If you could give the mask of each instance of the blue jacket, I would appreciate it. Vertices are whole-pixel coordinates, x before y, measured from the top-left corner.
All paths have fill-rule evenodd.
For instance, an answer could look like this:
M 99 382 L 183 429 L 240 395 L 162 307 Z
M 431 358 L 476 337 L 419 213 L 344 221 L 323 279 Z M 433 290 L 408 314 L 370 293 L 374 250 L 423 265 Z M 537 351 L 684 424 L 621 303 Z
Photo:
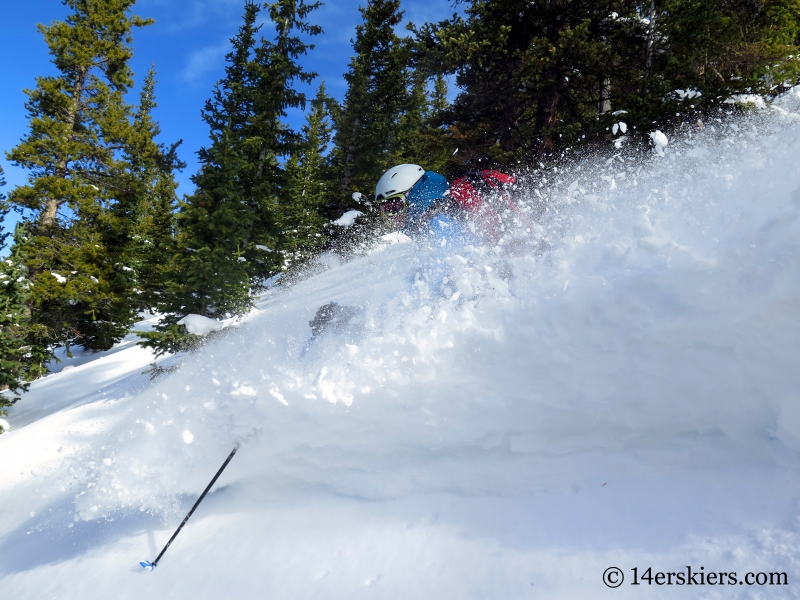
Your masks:
M 470 236 L 461 223 L 451 215 L 444 213 L 432 213 L 436 216 L 427 217 L 426 213 L 435 207 L 437 201 L 444 199 L 449 188 L 446 177 L 432 171 L 426 171 L 424 175 L 410 191 L 408 197 L 408 211 L 406 225 L 404 229 L 404 233 L 412 233 L 418 231 L 422 233 L 431 233 L 437 238 L 446 240 L 447 244 L 463 244 Z

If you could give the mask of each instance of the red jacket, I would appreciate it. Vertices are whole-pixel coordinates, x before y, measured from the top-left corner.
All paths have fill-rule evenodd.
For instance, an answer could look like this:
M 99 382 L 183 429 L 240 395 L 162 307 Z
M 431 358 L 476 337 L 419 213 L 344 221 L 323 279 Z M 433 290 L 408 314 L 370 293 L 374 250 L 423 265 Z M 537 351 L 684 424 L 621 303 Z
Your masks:
M 469 220 L 475 223 L 476 231 L 491 244 L 495 244 L 502 236 L 506 228 L 504 223 L 512 223 L 512 215 L 529 227 L 533 227 L 529 219 L 512 201 L 506 187 L 517 182 L 516 178 L 495 170 L 487 169 L 456 179 L 450 187 L 450 195 L 467 215 Z

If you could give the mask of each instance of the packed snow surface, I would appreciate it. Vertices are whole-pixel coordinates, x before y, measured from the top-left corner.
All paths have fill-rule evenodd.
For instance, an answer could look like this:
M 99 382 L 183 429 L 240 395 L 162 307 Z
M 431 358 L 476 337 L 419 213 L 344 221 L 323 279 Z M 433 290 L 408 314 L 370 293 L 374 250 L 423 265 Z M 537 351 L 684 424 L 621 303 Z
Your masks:
M 364 256 L 338 266 L 262 298 L 257 313 L 193 355 L 167 359 L 182 367 L 151 382 L 142 372 L 152 356 L 133 346 L 43 379 L 8 414 L 11 430 L 0 437 L 0 590 L 9 598 L 734 598 L 800 597 L 800 472 L 800 127 L 796 106 L 674 131 L 660 152 L 620 153 L 536 174 L 524 190 L 529 206 L 548 206 L 526 246 L 503 239 L 497 247 L 455 246 L 393 236 Z M 687 566 L 708 572 L 787 572 L 788 587 L 631 585 L 632 569 L 685 573 Z M 361 327 L 310 340 L 309 320 L 330 301 L 365 308 Z M 153 572 L 142 572 L 137 561 L 154 558 L 237 441 L 241 450 Z M 608 567 L 619 567 L 627 579 L 619 589 L 607 589 L 601 577 Z

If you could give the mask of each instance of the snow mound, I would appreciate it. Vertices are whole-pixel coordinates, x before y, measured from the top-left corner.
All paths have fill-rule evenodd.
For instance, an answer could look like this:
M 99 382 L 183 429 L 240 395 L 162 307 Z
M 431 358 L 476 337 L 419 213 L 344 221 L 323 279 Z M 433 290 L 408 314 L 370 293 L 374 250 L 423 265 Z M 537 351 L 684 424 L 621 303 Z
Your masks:
M 404 244 L 411 243 L 413 239 L 401 232 L 393 232 L 380 236 L 377 241 L 377 242 L 371 250 L 372 253 L 380 252 L 390 246 L 397 244 Z
M 203 336 L 215 331 L 219 331 L 226 327 L 227 323 L 223 321 L 218 321 L 201 315 L 193 314 L 188 314 L 177 322 L 184 325 L 188 333 Z
M 348 227 L 353 225 L 356 219 L 365 213 L 357 210 L 351 210 L 346 212 L 332 223 L 344 227 Z
M 659 130 L 657 130 L 649 134 L 652 141 L 655 146 L 655 150 L 657 154 L 662 155 L 664 154 L 664 149 L 668 144 L 668 139 L 664 133 Z

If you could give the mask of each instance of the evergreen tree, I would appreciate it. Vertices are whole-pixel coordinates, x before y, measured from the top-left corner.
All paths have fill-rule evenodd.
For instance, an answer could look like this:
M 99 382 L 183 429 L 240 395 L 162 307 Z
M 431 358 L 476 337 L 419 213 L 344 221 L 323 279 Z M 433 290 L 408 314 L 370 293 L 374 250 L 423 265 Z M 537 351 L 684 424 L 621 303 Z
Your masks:
M 130 222 L 132 226 L 129 263 L 135 266 L 137 288 L 140 309 L 153 310 L 161 301 L 161 292 L 167 284 L 169 267 L 176 251 L 175 234 L 176 182 L 174 176 L 174 170 L 184 168 L 186 164 L 177 159 L 177 149 L 182 141 L 173 144 L 167 148 L 154 141 L 161 131 L 151 112 L 157 107 L 155 100 L 155 70 L 152 66 L 144 81 L 137 110 L 134 116 L 132 132 L 126 154 L 130 167 L 132 203 L 135 214 Z
M 206 102 L 202 115 L 210 130 L 210 145 L 197 152 L 202 167 L 192 180 L 198 188 L 195 193 L 181 201 L 177 218 L 178 229 L 178 251 L 162 309 L 168 314 L 163 330 L 170 328 L 174 336 L 181 329 L 175 325 L 186 313 L 213 317 L 243 310 L 249 304 L 249 275 L 244 261 L 242 243 L 257 216 L 250 210 L 244 171 L 247 158 L 244 147 L 249 123 L 254 116 L 252 63 L 257 41 L 259 6 L 249 1 L 245 6 L 243 21 L 238 33 L 231 41 L 233 47 L 226 57 L 225 77 L 215 85 L 211 98 Z
M 412 83 L 408 66 L 409 58 L 408 48 L 393 29 L 403 20 L 399 0 L 368 0 L 366 7 L 360 9 L 364 22 L 357 26 L 353 47 L 355 55 L 345 76 L 348 86 L 342 109 L 338 111 L 332 158 L 335 178 L 328 209 L 329 217 L 340 214 L 349 207 L 356 206 L 351 199 L 353 191 L 369 195 L 378 179 L 392 164 L 398 155 L 407 155 L 410 149 L 400 150 L 400 121 L 411 103 L 409 91 Z M 406 134 L 419 122 L 407 123 Z
M 447 81 L 442 73 L 435 74 L 434 89 L 430 103 L 430 114 L 431 120 L 435 122 L 441 118 L 446 110 L 449 108 L 449 103 L 447 99 L 448 90 Z
M 29 310 L 27 306 L 31 292 L 31 283 L 27 276 L 27 270 L 22 263 L 16 249 L 20 247 L 20 237 L 24 231 L 24 227 L 17 227 L 15 242 L 10 254 L 0 260 L 0 390 L 10 389 L 14 394 L 27 390 L 31 381 L 47 373 L 45 363 L 53 357 L 48 346 L 47 332 L 43 326 L 31 322 Z M 2 409 L 14 403 L 18 398 L 8 400 L 6 396 L 0 396 L 0 415 L 4 414 Z
M 644 134 L 695 111 L 714 110 L 733 95 L 746 93 L 767 94 L 782 90 L 786 82 L 796 82 L 799 70 L 800 0 L 553 0 L 549 2 L 470 0 L 465 16 L 415 29 L 418 52 L 427 71 L 456 74 L 462 92 L 444 118 L 459 146 L 458 158 L 462 163 L 480 157 L 508 164 L 606 137 L 618 111 L 623 111 L 631 132 Z
M 204 112 L 204 119 L 211 128 L 212 146 L 199 152 L 202 168 L 193 179 L 198 191 L 183 203 L 180 215 L 181 243 L 185 258 L 182 262 L 185 281 L 180 312 L 214 316 L 245 311 L 250 305 L 249 286 L 281 270 L 284 266 L 283 251 L 281 189 L 287 184 L 280 158 L 296 153 L 301 144 L 300 137 L 282 123 L 288 109 L 305 106 L 305 96 L 292 88 L 295 79 L 308 84 L 315 75 L 304 71 L 297 63 L 297 58 L 312 48 L 290 33 L 294 30 L 311 35 L 320 33 L 319 27 L 309 25 L 303 20 L 319 3 L 308 5 L 296 0 L 282 0 L 267 6 L 278 33 L 274 42 L 264 39 L 257 45 L 255 20 L 260 9 L 252 3 L 246 4 L 244 25 L 233 42 L 234 48 L 227 58 L 226 78 L 217 87 Z
M 24 304 L 16 285 L 17 281 L 16 272 L 10 272 L 10 259 L 0 259 L 0 313 L 0 391 L 17 386 L 19 379 L 17 372 L 19 368 L 18 348 L 22 345 L 16 340 L 13 329 L 24 313 Z M 5 216 L 9 213 L 5 195 L 0 191 L 0 253 L 6 249 L 5 241 L 8 235 L 4 228 Z M 6 396 L 0 395 L 0 416 L 4 416 L 8 413 L 4 409 L 13 404 Z M 5 185 L 2 166 L 0 166 L 0 188 Z M 0 426 L 0 434 L 4 430 Z
M 294 88 L 296 83 L 310 84 L 317 74 L 306 71 L 298 64 L 298 59 L 314 47 L 292 33 L 315 36 L 323 32 L 320 26 L 309 24 L 306 20 L 309 14 L 320 6 L 319 1 L 307 5 L 301 0 L 279 0 L 267 5 L 270 17 L 276 28 L 275 41 L 263 39 L 256 51 L 255 69 L 254 104 L 255 117 L 248 128 L 248 159 L 247 168 L 252 182 L 248 187 L 250 202 L 254 213 L 260 217 L 248 234 L 245 257 L 247 261 L 251 281 L 256 284 L 286 268 L 291 261 L 291 256 L 304 242 L 294 238 L 307 236 L 308 232 L 298 229 L 304 209 L 296 210 L 297 199 L 293 197 L 287 169 L 281 164 L 307 152 L 307 146 L 303 135 L 289 128 L 284 122 L 288 109 L 306 108 L 306 96 Z M 266 246 L 274 251 L 265 254 L 258 246 Z
M 800 0 L 768 0 L 756 2 L 749 0 L 657 0 L 650 5 L 652 20 L 646 57 L 646 73 L 641 85 L 624 102 L 624 108 L 630 112 L 629 120 L 646 131 L 654 124 L 663 125 L 673 120 L 676 113 L 699 112 L 718 109 L 720 103 L 738 94 L 755 94 L 766 96 L 782 91 L 786 82 L 790 85 L 798 81 L 800 70 Z
M 451 162 L 458 148 L 453 139 L 452 133 L 449 128 L 444 127 L 444 121 L 446 113 L 449 108 L 449 103 L 447 98 L 448 90 L 447 81 L 442 73 L 437 73 L 434 78 L 433 91 L 429 104 L 426 122 L 426 159 L 432 171 L 448 171 L 446 165 Z
M 32 325 L 45 345 L 37 349 L 44 352 L 48 346 L 78 344 L 93 349 L 106 349 L 125 335 L 135 316 L 132 269 L 124 261 L 127 236 L 121 215 L 129 210 L 127 166 L 121 155 L 129 137 L 131 108 L 123 98 L 133 84 L 130 67 L 132 28 L 149 25 L 150 21 L 128 14 L 135 0 L 110 0 L 100 3 L 87 0 L 64 0 L 73 12 L 65 21 L 39 26 L 52 55 L 57 75 L 38 77 L 36 89 L 27 90 L 30 133 L 7 156 L 14 164 L 30 171 L 28 183 L 10 192 L 10 203 L 33 212 L 12 253 L 20 259 L 33 283 L 26 301 Z
M 189 335 L 176 323 L 186 314 L 198 314 L 212 318 L 243 313 L 251 304 L 250 289 L 284 268 L 287 241 L 282 232 L 286 208 L 282 203 L 287 182 L 282 160 L 298 152 L 302 137 L 282 123 L 288 109 L 305 107 L 305 96 L 294 89 L 295 82 L 309 83 L 316 75 L 300 68 L 297 59 L 312 48 L 293 33 L 316 36 L 322 29 L 304 20 L 320 3 L 306 4 L 301 0 L 280 0 L 266 6 L 277 31 L 275 40 L 257 39 L 259 6 L 246 2 L 243 26 L 232 40 L 233 49 L 226 57 L 225 77 L 217 85 L 202 114 L 210 129 L 211 144 L 199 152 L 201 170 L 192 178 L 197 192 L 181 201 L 178 216 L 178 252 L 162 309 L 169 314 L 156 332 L 146 335 L 144 344 L 163 352 L 183 349 L 198 340 Z
M 459 141 L 461 161 L 483 156 L 508 163 L 603 134 L 607 119 L 598 119 L 598 113 L 610 115 L 612 103 L 609 95 L 636 81 L 647 31 L 635 0 L 555 0 L 547 2 L 472 0 L 464 18 L 460 17 L 434 25 L 427 25 L 416 32 L 418 43 L 426 50 L 428 68 L 456 73 L 458 84 L 462 89 L 448 118 Z
M 409 74 L 409 87 L 407 91 L 405 106 L 401 106 L 401 111 L 397 116 L 396 137 L 389 164 L 389 168 L 395 164 L 408 163 L 417 163 L 420 156 L 425 154 L 423 147 L 425 138 L 428 107 L 427 82 L 424 76 L 418 71 L 414 71 Z
M 322 232 L 326 221 L 320 213 L 326 199 L 326 184 L 327 172 L 326 155 L 332 136 L 332 125 L 329 118 L 331 99 L 327 96 L 323 82 L 318 89 L 317 94 L 311 105 L 302 134 L 302 144 L 286 163 L 287 183 L 283 191 L 283 218 L 281 248 L 290 254 L 292 262 L 302 261 L 313 253 L 325 240 Z
M 30 381 L 45 373 L 44 363 L 49 357 L 27 346 L 30 339 L 35 338 L 35 331 L 31 331 L 26 304 L 30 289 L 30 282 L 27 277 L 27 271 L 20 263 L 17 256 L 13 253 L 0 259 L 0 391 L 9 389 L 15 393 L 26 390 Z M 6 240 L 9 234 L 3 228 L 4 219 L 8 212 L 8 206 L 5 195 L 0 192 L 0 256 L 6 249 Z M 5 395 L 0 395 L 0 417 L 7 414 L 4 409 L 13 404 L 18 398 L 9 398 Z M 0 167 L 0 187 L 5 185 L 2 167 Z M 0 433 L 4 432 L 0 426 Z
M 440 172 L 451 172 L 451 159 L 457 147 L 449 127 L 443 123 L 449 106 L 447 99 L 447 84 L 444 76 L 440 73 L 429 79 L 424 70 L 416 69 L 412 74 L 413 83 L 405 112 L 401 115 L 399 125 L 398 146 L 393 164 L 409 163 L 422 165 L 425 169 Z M 433 86 L 430 91 L 431 78 Z
M 0 191 L 0 252 L 5 248 L 5 242 L 9 234 L 5 229 L 3 224 L 9 211 L 9 207 L 6 196 Z M 0 188 L 4 187 L 6 183 L 2 166 L 0 164 Z

